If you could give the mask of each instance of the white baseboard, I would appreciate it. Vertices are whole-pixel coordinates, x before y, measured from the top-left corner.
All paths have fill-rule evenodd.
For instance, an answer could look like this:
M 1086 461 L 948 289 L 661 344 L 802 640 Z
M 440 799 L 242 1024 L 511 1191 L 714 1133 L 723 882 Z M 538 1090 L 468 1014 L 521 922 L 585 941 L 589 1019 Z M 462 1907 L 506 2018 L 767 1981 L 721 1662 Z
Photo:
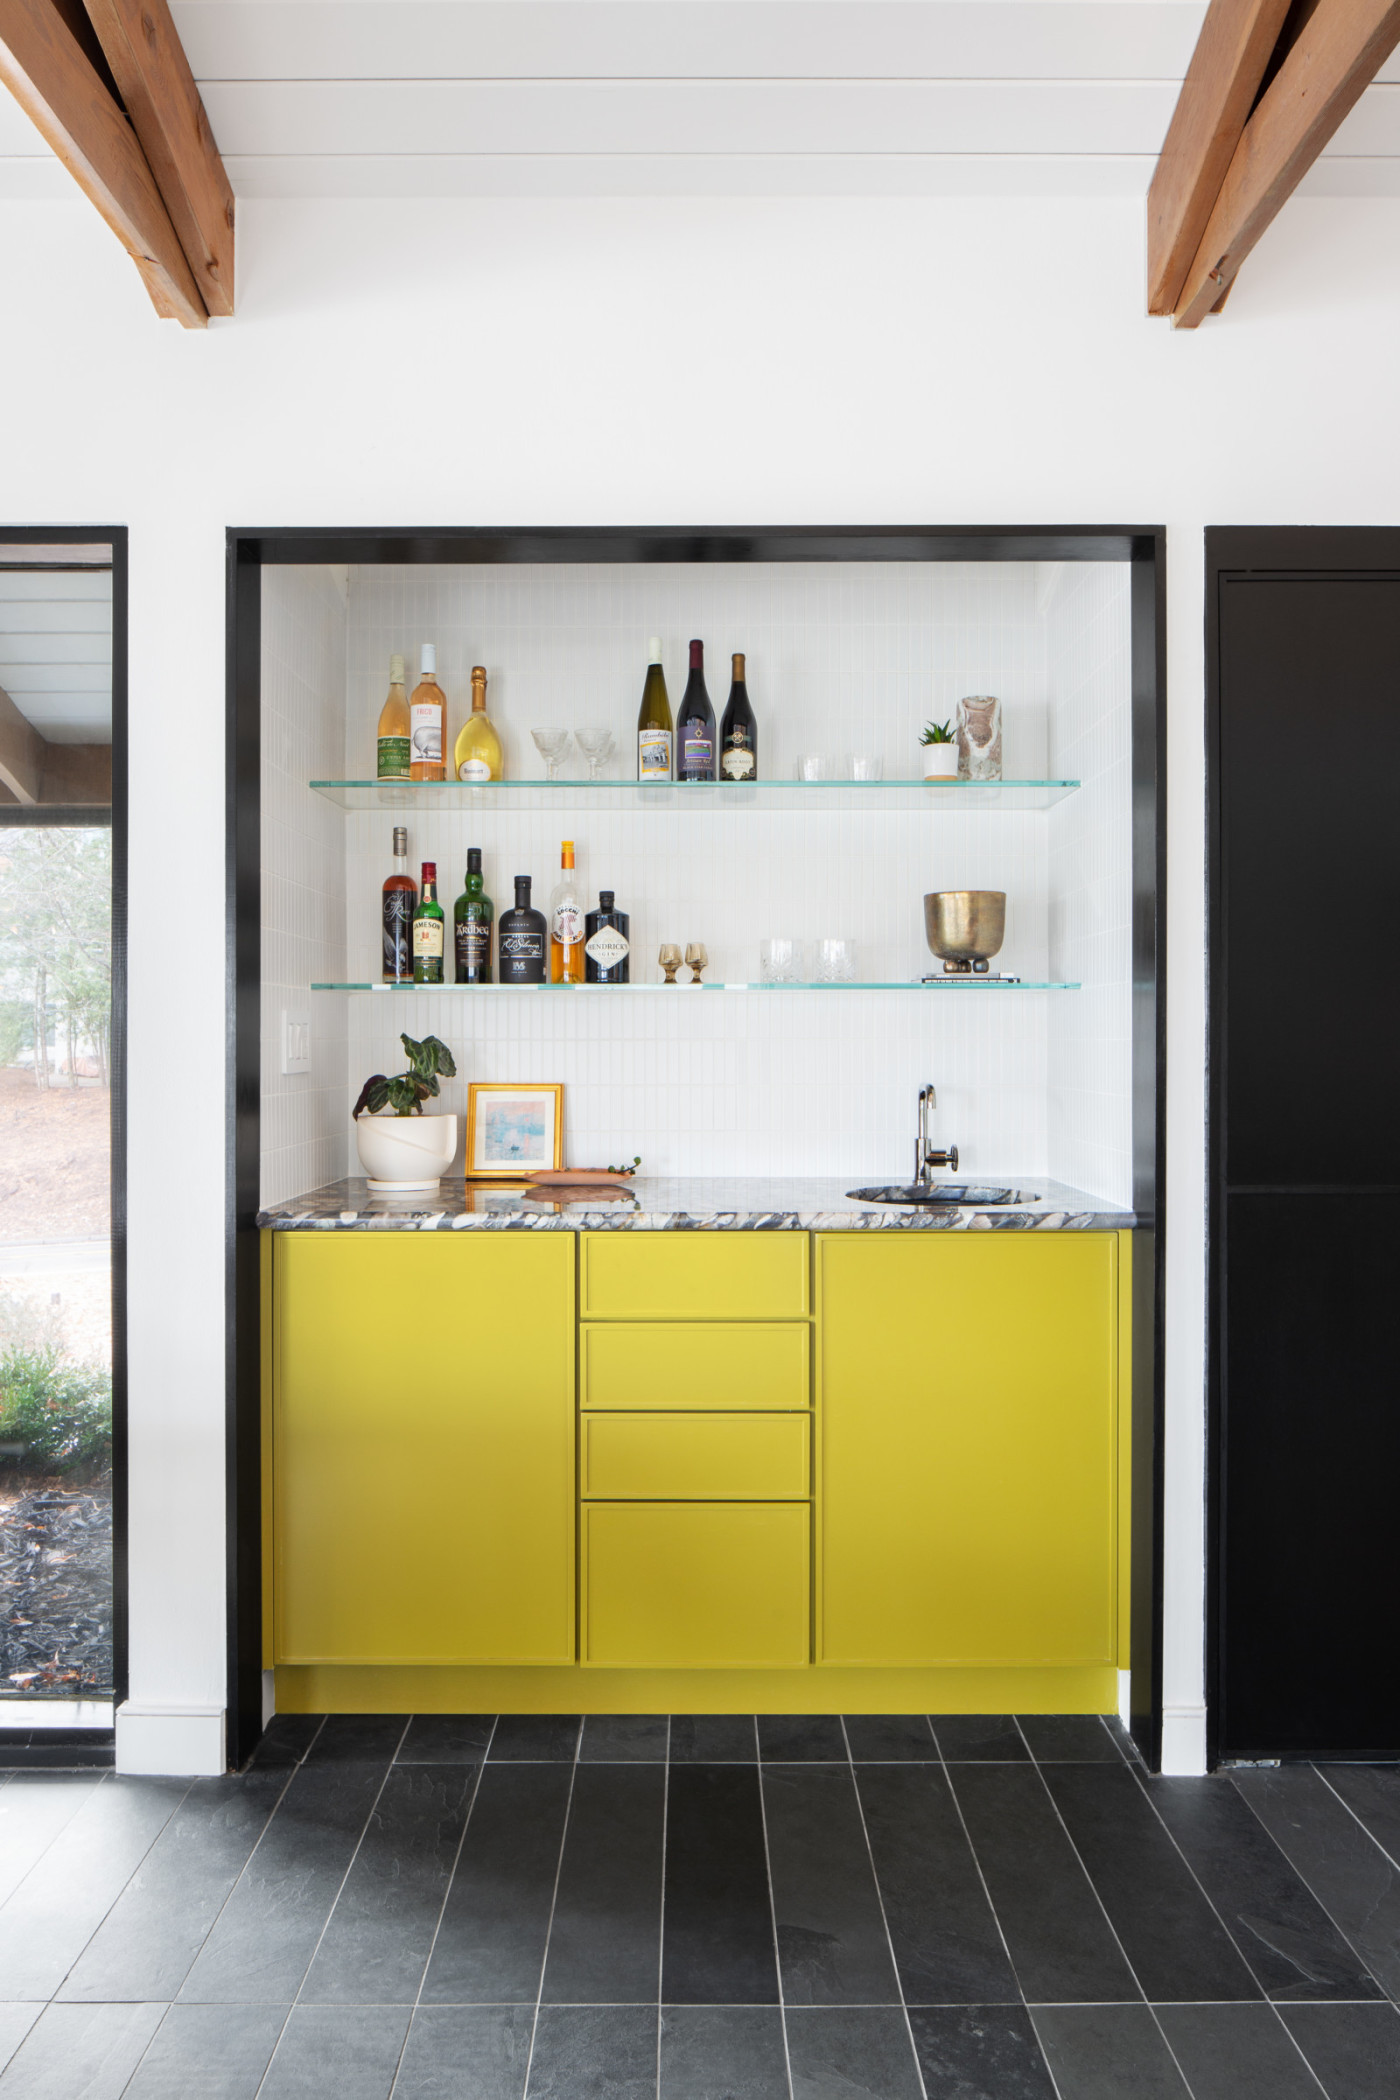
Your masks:
M 275 1674 L 272 1669 L 262 1671 L 262 1705 L 261 1714 L 263 1726 L 265 1729 L 276 1713 L 275 1700 Z
M 221 1707 L 185 1705 L 156 1705 L 127 1701 L 116 1712 L 116 1771 L 125 1775 L 222 1776 L 226 1770 L 225 1713 Z
M 1175 1776 L 1199 1776 L 1206 1772 L 1206 1708 L 1202 1705 L 1164 1707 L 1162 1727 L 1162 1773 Z
M 1118 1715 L 1124 1728 L 1131 1728 L 1131 1673 L 1127 1670 L 1119 1670 L 1117 1674 L 1118 1690 Z

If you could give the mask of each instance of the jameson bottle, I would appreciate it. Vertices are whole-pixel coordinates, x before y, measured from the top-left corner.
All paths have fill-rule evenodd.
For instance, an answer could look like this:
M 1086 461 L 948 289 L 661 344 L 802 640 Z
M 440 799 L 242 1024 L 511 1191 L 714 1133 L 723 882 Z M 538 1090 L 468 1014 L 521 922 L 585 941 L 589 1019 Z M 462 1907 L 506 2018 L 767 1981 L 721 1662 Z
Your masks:
M 754 782 L 758 776 L 756 719 L 747 693 L 744 655 L 736 652 L 732 658 L 732 683 L 720 730 L 719 776 L 724 781 Z
M 413 921 L 413 980 L 415 984 L 441 985 L 444 981 L 444 951 L 445 915 L 436 895 L 436 863 L 423 862 L 421 896 Z
M 417 889 L 408 871 L 407 828 L 393 827 L 394 871 L 382 886 L 382 977 L 385 982 L 410 983 L 414 978 L 412 936 L 413 919 L 417 900 Z
M 499 981 L 503 984 L 539 984 L 545 981 L 547 973 L 548 928 L 545 914 L 531 907 L 532 878 L 518 876 L 514 878 L 515 906 L 501 915 L 498 930 L 498 955 Z
M 715 717 L 705 683 L 703 664 L 703 641 L 691 639 L 688 682 L 680 705 L 676 778 L 686 782 L 702 782 L 715 780 Z
M 457 984 L 488 984 L 492 982 L 491 954 L 494 907 L 492 899 L 484 893 L 481 849 L 472 848 L 468 850 L 464 891 L 454 904 L 455 973 Z
M 648 667 L 637 725 L 637 777 L 639 781 L 669 781 L 672 777 L 673 747 L 673 719 L 662 666 L 662 648 L 660 638 L 650 639 Z
M 377 780 L 410 780 L 411 743 L 409 706 L 405 691 L 405 659 L 400 653 L 391 656 L 389 691 L 380 714 L 377 729 Z
M 614 891 L 600 891 L 598 909 L 587 913 L 585 946 L 586 982 L 600 984 L 627 984 L 630 980 L 629 915 L 616 911 Z

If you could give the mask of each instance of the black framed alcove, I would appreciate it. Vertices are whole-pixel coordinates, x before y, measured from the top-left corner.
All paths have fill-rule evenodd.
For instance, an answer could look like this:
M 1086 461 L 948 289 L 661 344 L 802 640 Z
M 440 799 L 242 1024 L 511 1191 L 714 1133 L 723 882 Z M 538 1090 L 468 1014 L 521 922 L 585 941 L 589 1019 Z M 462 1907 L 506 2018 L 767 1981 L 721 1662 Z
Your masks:
M 307 564 L 456 565 L 559 563 L 1111 562 L 1129 567 L 1131 635 L 1132 917 L 1132 1135 L 1135 1230 L 1132 1422 L 1132 1728 L 1150 1766 L 1160 1763 L 1161 1701 L 1162 1308 L 1165 1162 L 1165 529 L 1139 526 L 932 526 L 770 527 L 766 526 L 500 529 L 230 529 L 227 539 L 226 950 L 228 1034 L 226 1089 L 226 1355 L 228 1744 L 231 1764 L 247 1759 L 262 1730 L 259 1195 L 261 580 L 264 567 Z

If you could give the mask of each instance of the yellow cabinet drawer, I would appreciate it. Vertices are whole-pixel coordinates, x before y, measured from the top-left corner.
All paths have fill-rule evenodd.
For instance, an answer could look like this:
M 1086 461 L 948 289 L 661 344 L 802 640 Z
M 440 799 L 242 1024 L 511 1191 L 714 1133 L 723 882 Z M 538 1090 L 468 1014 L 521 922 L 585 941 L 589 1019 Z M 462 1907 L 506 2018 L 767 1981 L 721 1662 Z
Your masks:
M 594 1409 L 647 1410 L 806 1410 L 810 1403 L 810 1326 L 802 1323 L 621 1324 L 583 1325 L 580 1329 L 580 1405 Z
M 580 1310 L 582 1317 L 657 1319 L 749 1319 L 805 1317 L 809 1310 L 809 1236 L 804 1232 L 637 1232 L 582 1234 L 580 1253 Z
M 636 1503 L 586 1503 L 581 1510 L 583 1561 L 580 1661 L 593 1666 L 656 1668 L 713 1667 L 801 1667 L 809 1661 L 810 1513 L 806 1503 Z
M 710 1414 L 585 1414 L 581 1427 L 581 1492 L 585 1497 L 611 1499 L 638 1498 L 685 1500 L 805 1498 L 809 1492 L 809 1417 L 805 1415 Z

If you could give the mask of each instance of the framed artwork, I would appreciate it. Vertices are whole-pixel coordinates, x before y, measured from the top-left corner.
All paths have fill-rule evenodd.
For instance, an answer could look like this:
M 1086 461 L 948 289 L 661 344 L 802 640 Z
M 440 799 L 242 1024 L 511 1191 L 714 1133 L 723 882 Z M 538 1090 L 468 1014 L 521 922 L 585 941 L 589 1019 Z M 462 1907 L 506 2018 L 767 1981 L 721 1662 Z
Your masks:
M 557 1170 L 563 1165 L 563 1084 L 507 1084 L 473 1083 L 469 1084 L 465 1178 L 517 1180 L 531 1172 Z

